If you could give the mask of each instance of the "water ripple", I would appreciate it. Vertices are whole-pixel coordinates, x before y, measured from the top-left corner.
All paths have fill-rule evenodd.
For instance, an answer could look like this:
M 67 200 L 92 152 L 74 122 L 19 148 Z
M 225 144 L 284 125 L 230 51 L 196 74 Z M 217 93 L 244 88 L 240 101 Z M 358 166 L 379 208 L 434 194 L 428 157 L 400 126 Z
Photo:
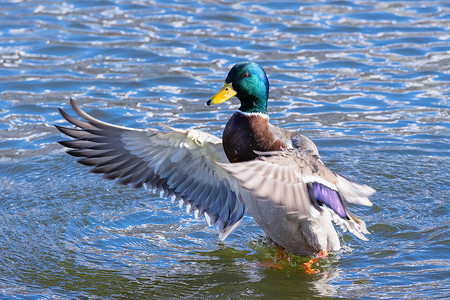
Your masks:
M 55 298 L 150 297 L 154 298 L 209 297 L 236 298 L 286 297 L 405 298 L 446 297 L 449 293 L 448 185 L 450 65 L 449 5 L 446 1 L 219 1 L 205 0 L 201 2 L 145 0 L 121 1 L 22 1 L 0 3 L 0 240 L 0 293 L 4 296 Z M 62 139 L 52 124 L 64 124 L 55 107 L 63 107 L 69 111 L 68 98 L 73 97 L 94 116 L 109 122 L 138 128 L 157 127 L 160 121 L 180 128 L 196 127 L 220 136 L 227 119 L 238 106 L 235 100 L 218 107 L 207 107 L 203 104 L 221 85 L 231 64 L 248 59 L 255 60 L 266 69 L 271 83 L 269 109 L 272 123 L 291 130 L 300 130 L 318 144 L 323 159 L 332 169 L 378 189 L 372 209 L 352 207 L 366 222 L 372 234 L 369 242 L 363 243 L 344 233 L 342 238 L 346 246 L 322 265 L 324 272 L 311 279 L 297 269 L 305 258 L 293 257 L 281 271 L 258 267 L 256 263 L 277 257 L 250 216 L 243 223 L 224 243 L 219 243 L 214 230 L 165 199 L 145 191 L 136 191 L 101 180 L 63 154 L 56 142 Z

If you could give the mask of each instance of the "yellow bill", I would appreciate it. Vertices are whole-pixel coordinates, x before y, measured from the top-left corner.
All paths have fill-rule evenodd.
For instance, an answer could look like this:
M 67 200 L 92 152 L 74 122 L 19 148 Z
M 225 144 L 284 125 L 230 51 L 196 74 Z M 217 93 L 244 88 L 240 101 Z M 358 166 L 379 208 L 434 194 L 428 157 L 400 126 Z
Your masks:
M 232 97 L 236 95 L 236 91 L 233 88 L 231 83 L 225 83 L 225 84 L 219 92 L 208 100 L 206 104 L 209 106 L 209 105 L 214 104 L 219 104 L 224 102 Z

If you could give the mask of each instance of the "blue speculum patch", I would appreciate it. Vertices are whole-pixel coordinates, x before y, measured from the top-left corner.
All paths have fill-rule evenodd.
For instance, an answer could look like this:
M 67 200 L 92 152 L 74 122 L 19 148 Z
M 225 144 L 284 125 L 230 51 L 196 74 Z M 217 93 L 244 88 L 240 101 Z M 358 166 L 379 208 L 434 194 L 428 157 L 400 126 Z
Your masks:
M 345 209 L 341 198 L 338 192 L 325 186 L 316 182 L 308 183 L 308 191 L 310 198 L 313 202 L 319 206 L 323 206 L 324 205 L 330 208 L 337 214 L 342 218 L 349 219 Z

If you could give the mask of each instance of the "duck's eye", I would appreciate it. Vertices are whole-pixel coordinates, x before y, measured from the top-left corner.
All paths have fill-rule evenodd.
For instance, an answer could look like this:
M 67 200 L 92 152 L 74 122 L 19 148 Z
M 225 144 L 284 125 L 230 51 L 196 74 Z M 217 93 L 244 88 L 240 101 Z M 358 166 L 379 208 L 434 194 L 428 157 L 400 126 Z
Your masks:
M 248 72 L 244 72 L 242 76 L 244 77 L 242 78 L 246 78 L 250 77 L 250 73 Z

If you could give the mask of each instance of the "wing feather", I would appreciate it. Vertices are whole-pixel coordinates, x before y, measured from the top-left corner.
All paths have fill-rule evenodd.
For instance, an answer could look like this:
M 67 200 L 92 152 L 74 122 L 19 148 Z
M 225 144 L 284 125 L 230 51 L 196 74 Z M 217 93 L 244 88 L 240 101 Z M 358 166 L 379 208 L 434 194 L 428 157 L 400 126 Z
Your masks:
M 293 151 L 282 151 L 260 156 L 253 161 L 220 165 L 238 179 L 240 185 L 252 193 L 259 201 L 270 201 L 279 206 L 284 208 L 287 214 L 292 214 L 301 219 L 310 219 L 320 217 L 321 213 L 330 213 L 333 220 L 345 230 L 349 230 L 359 238 L 366 240 L 363 234 L 368 232 L 363 221 L 351 215 L 342 200 L 338 182 L 342 185 L 353 190 L 343 192 L 344 196 L 352 194 L 354 202 L 365 204 L 363 200 L 374 189 L 351 182 L 343 184 L 344 178 L 334 173 L 319 161 L 318 156 L 305 151 L 291 150 Z
M 74 140 L 58 142 L 63 146 L 70 149 L 66 153 L 81 158 L 77 162 L 92 167 L 91 172 L 104 174 L 106 179 L 115 179 L 117 183 L 130 185 L 135 188 L 145 187 L 151 189 L 160 191 L 167 196 L 173 195 L 174 199 L 181 200 L 184 205 L 188 206 L 188 211 L 195 211 L 197 216 L 205 215 L 210 223 L 216 225 L 221 239 L 225 239 L 243 218 L 245 211 L 245 206 L 242 198 L 251 195 L 240 188 L 235 178 L 218 166 L 215 162 L 228 163 L 220 139 L 209 134 L 195 130 L 184 130 L 176 129 L 163 125 L 167 131 L 160 131 L 153 129 L 139 130 L 110 124 L 96 119 L 85 112 L 71 99 L 72 108 L 85 121 L 74 118 L 60 109 L 62 117 L 77 128 L 70 128 L 54 125 L 61 132 Z

